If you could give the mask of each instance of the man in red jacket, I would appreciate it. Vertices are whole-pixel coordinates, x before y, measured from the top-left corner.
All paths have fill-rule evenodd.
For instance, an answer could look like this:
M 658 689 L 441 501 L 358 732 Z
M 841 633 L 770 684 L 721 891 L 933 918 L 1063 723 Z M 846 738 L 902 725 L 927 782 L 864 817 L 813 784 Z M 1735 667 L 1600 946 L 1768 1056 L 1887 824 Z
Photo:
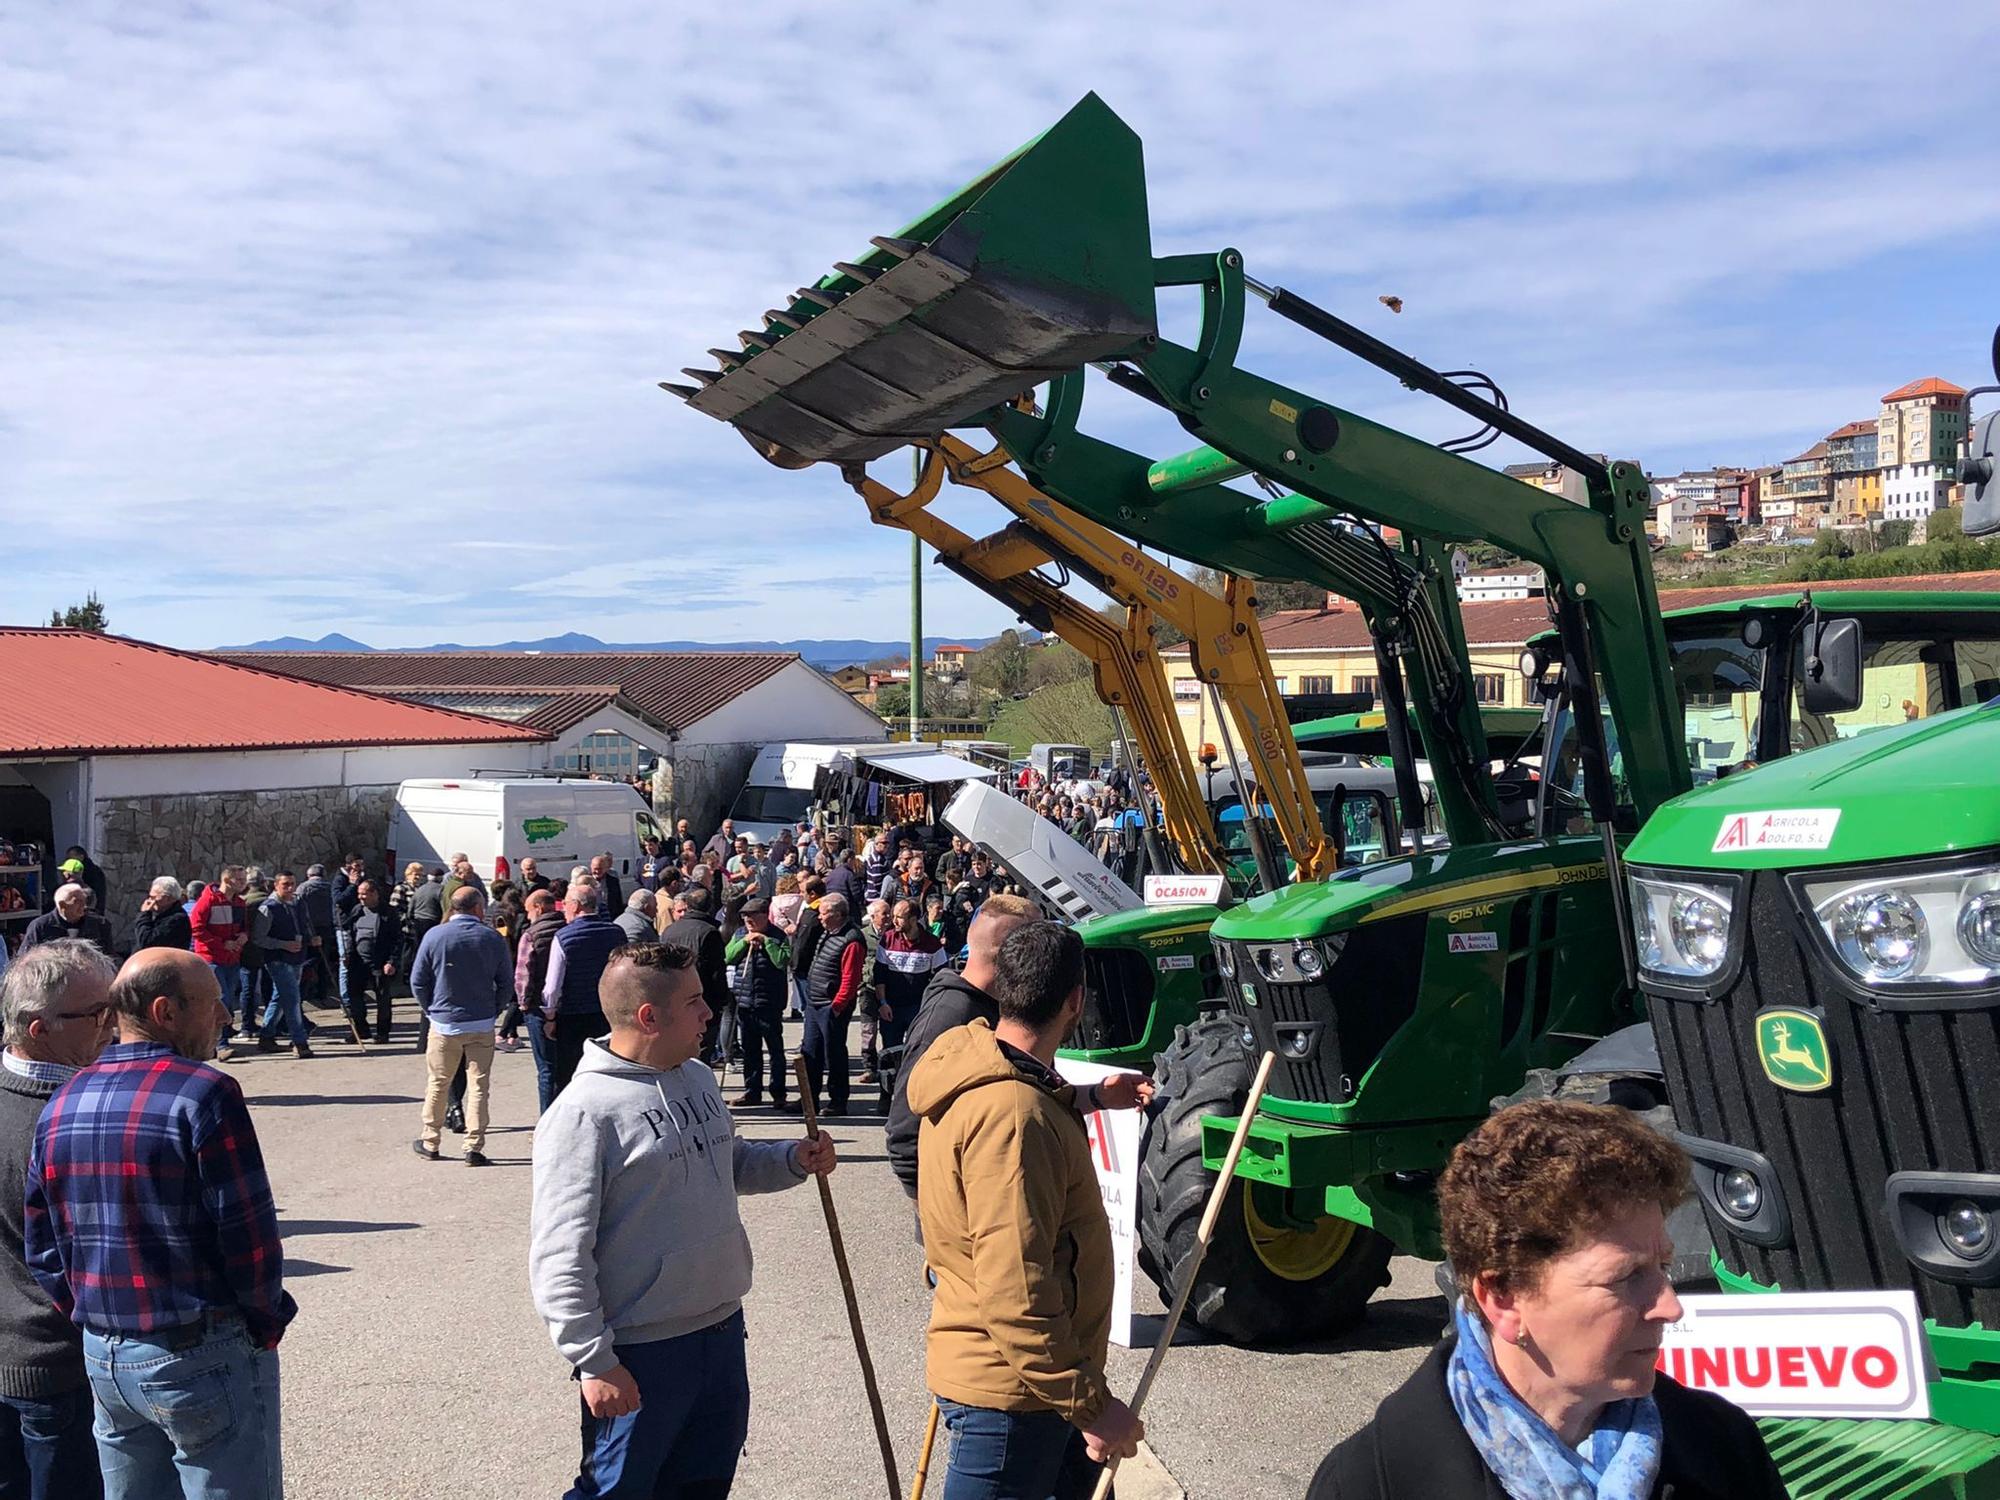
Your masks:
M 250 937 L 248 910 L 241 894 L 247 885 L 245 868 L 235 864 L 221 869 L 217 881 L 205 889 L 190 912 L 193 952 L 212 967 L 221 988 L 220 1001 L 231 1019 L 224 1029 L 223 1042 L 215 1056 L 227 1061 L 234 1053 L 227 1044 L 239 1009 L 247 1009 L 252 999 L 240 959 Z M 251 1023 L 245 1018 L 246 1031 Z

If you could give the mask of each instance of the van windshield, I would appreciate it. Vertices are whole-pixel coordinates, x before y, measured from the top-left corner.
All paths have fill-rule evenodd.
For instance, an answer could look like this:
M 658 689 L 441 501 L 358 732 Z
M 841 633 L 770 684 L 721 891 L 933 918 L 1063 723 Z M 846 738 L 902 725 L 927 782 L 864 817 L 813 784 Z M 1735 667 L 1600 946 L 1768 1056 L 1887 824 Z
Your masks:
M 743 788 L 731 811 L 732 820 L 756 823 L 795 823 L 805 819 L 810 809 L 812 796 L 810 789 L 755 785 Z

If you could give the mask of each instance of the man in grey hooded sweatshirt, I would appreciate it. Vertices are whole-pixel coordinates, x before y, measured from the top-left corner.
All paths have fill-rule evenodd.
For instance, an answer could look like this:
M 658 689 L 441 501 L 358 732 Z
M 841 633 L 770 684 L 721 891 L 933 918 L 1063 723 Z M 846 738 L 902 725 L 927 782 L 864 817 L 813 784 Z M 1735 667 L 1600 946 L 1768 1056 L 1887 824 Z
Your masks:
M 671 943 L 626 947 L 612 957 L 599 988 L 610 1035 L 589 1041 L 572 1081 L 543 1114 L 535 1132 L 530 1274 L 534 1303 L 579 1381 L 583 1410 L 581 1471 L 566 1500 L 673 1494 L 679 1500 L 720 1500 L 729 1493 L 748 1426 L 749 1400 L 742 1301 L 751 1284 L 751 1253 L 736 1194 L 782 1190 L 833 1171 L 836 1153 L 827 1135 L 800 1142 L 738 1140 L 712 1070 L 696 1062 L 710 1014 L 690 950 Z

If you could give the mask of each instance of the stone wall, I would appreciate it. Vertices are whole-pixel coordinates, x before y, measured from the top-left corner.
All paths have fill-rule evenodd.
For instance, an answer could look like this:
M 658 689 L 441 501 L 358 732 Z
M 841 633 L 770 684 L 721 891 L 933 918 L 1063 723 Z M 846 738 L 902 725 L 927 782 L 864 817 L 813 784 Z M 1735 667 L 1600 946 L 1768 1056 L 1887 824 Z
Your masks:
M 183 881 L 213 880 L 223 864 L 259 865 L 268 873 L 287 867 L 302 879 L 309 864 L 322 863 L 332 869 L 346 852 L 358 852 L 378 874 L 396 787 L 390 786 L 332 787 L 102 799 L 95 804 L 96 858 L 107 874 L 111 918 L 122 935 L 155 877 L 165 874 Z
M 753 743 L 723 743 L 692 746 L 676 745 L 670 761 L 663 760 L 653 793 L 655 815 L 670 830 L 677 818 L 686 817 L 698 839 L 705 840 L 716 828 L 740 791 L 761 744 Z

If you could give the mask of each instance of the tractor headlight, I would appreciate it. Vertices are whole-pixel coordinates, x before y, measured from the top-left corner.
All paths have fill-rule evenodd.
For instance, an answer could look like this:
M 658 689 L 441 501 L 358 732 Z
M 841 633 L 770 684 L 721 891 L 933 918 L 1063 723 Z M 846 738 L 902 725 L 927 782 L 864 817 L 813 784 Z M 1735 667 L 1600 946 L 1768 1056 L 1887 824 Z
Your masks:
M 1968 1259 L 1977 1259 L 1991 1247 L 1993 1228 L 1990 1216 L 1970 1200 L 1958 1199 L 1951 1203 L 1940 1217 L 1940 1227 L 1944 1241 L 1954 1252 Z
M 1734 890 L 1733 886 L 1636 874 L 1629 876 L 1634 936 L 1641 970 L 1669 981 L 1706 980 L 1723 969 L 1731 954 Z
M 1921 906 L 1904 892 L 1891 890 L 1855 894 L 1840 900 L 1833 909 L 1830 930 L 1842 958 L 1863 978 L 1891 980 L 1907 977 L 1924 959 L 1928 945 L 1927 923 Z
M 1315 946 L 1309 943 L 1301 943 L 1293 952 L 1293 963 L 1300 976 L 1309 981 L 1315 981 L 1323 977 L 1326 971 L 1325 960 Z
M 2000 865 L 1986 864 L 1913 870 L 1898 875 L 1799 881 L 1798 889 L 1843 966 L 1860 982 L 1871 987 L 1986 985 L 2000 978 Z
M 1747 1221 L 1755 1218 L 1762 1206 L 1763 1198 L 1761 1185 L 1754 1174 L 1745 1168 L 1735 1168 L 1723 1174 L 1717 1184 L 1717 1198 L 1725 1213 L 1735 1219 Z
M 1219 941 L 1214 944 L 1218 971 L 1225 980 L 1233 980 L 1236 973 L 1236 964 L 1231 944 Z

